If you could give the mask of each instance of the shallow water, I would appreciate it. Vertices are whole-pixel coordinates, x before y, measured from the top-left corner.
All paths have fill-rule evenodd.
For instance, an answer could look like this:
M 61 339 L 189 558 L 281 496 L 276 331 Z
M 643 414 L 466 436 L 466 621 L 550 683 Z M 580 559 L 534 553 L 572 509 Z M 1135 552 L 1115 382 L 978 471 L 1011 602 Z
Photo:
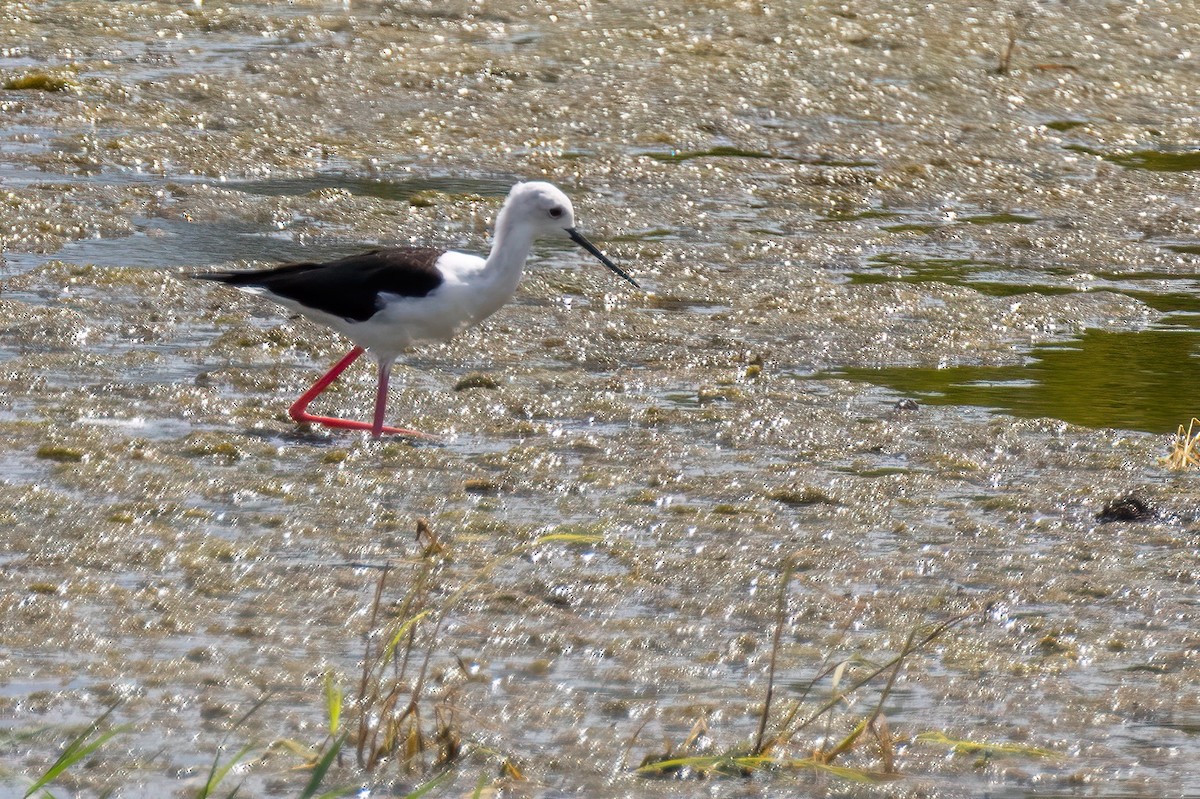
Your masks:
M 420 629 L 419 650 L 432 652 L 422 722 L 449 719 L 465 755 L 434 795 L 470 796 L 481 779 L 505 794 L 536 796 L 812 795 L 1197 797 L 1196 480 L 1165 470 L 1166 434 L 1195 415 L 1197 211 L 1194 124 L 1198 12 L 1183 2 L 1104 7 L 926 4 L 605 3 L 542 11 L 511 3 L 103 3 L 81 0 L 7 6 L 0 83 L 49 69 L 63 90 L 0 90 L 0 422 L 5 450 L 0 464 L 0 795 L 17 795 L 52 763 L 74 730 L 119 698 L 120 737 L 58 780 L 56 794 L 148 796 L 197 792 L 217 754 L 257 745 L 220 792 L 299 796 L 308 776 L 280 739 L 315 748 L 326 738 L 325 674 L 355 696 L 380 567 L 392 566 L 380 608 L 391 622 L 429 562 L 413 533 L 422 516 L 449 547 L 428 599 L 443 624 Z M 443 439 L 427 446 L 294 427 L 284 409 L 347 343 L 268 304 L 184 277 L 197 269 L 329 256 L 409 240 L 482 251 L 503 194 L 515 178 L 551 179 L 573 195 L 582 229 L 646 287 L 635 292 L 574 249 L 539 244 L 515 301 L 453 344 L 418 348 L 398 371 L 388 415 Z M 766 687 L 780 578 L 793 563 L 776 666 L 777 721 L 796 700 L 813 709 L 835 690 L 828 667 L 845 660 L 847 681 L 898 652 L 911 632 L 972 613 L 907 664 L 884 705 L 902 778 L 878 789 L 802 769 L 698 782 L 637 777 L 639 761 L 681 746 L 702 719 L 714 752 L 753 740 Z M 326 781 L 401 796 L 431 774 L 432 750 L 412 773 L 390 764 L 368 775 L 346 756 Z M 775 752 L 799 758 L 848 733 L 877 701 L 876 688 Z M 365 415 L 374 379 L 363 366 L 320 399 L 321 412 Z M 1134 491 L 1158 512 L 1143 521 L 1098 522 L 1105 505 Z M 925 732 L 1016 748 L 969 756 L 916 737 Z M 878 771 L 882 758 L 873 738 L 834 762 Z M 1020 27 L 1010 71 L 994 71 L 1012 24 Z

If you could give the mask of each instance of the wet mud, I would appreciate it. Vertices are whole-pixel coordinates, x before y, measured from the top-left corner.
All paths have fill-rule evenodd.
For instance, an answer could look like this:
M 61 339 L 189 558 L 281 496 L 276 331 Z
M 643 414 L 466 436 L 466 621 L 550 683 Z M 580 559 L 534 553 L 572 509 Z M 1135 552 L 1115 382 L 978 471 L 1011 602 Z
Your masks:
M 462 745 L 454 771 L 431 795 L 470 796 L 477 785 L 515 796 L 807 795 L 1160 797 L 1198 795 L 1197 478 L 1165 469 L 1170 434 L 1195 415 L 1200 215 L 1194 122 L 1200 14 L 1191 3 L 1069 4 L 618 2 L 540 6 L 511 3 L 137 3 L 83 1 L 5 4 L 0 62 L 0 642 L 0 794 L 22 795 L 79 729 L 116 702 L 120 737 L 54 783 L 69 795 L 161 796 L 200 790 L 214 759 L 256 745 L 223 788 L 261 796 L 300 796 L 309 775 L 297 750 L 327 741 L 326 679 L 356 696 L 381 570 L 391 567 L 379 608 L 394 623 L 432 554 L 413 534 L 423 517 L 445 547 L 428 591 L 440 625 L 420 630 L 430 666 L 423 722 L 443 719 Z M 419 347 L 396 368 L 388 420 L 440 436 L 435 446 L 296 427 L 285 409 L 349 344 L 269 303 L 186 277 L 189 272 L 339 255 L 382 243 L 429 243 L 486 252 L 489 225 L 514 179 L 553 180 L 573 197 L 581 229 L 646 288 L 636 292 L 570 248 L 539 243 L 515 301 L 449 345 Z M 703 752 L 733 751 L 754 739 L 773 662 L 777 722 L 796 701 L 814 708 L 837 690 L 830 664 L 860 676 L 902 650 L 910 634 L 966 617 L 906 663 L 884 704 L 898 778 L 875 788 L 823 770 L 776 768 L 749 777 L 650 779 L 634 771 L 643 758 L 681 746 L 704 720 Z M 359 769 L 350 746 L 325 783 L 402 796 L 433 774 L 434 744 L 416 768 Z M 779 756 L 802 757 L 845 737 L 879 697 L 878 685 L 824 724 L 803 730 Z M 368 416 L 374 375 L 356 367 L 319 401 L 324 414 Z M 886 759 L 877 736 L 834 763 L 875 774 Z M 1154 513 L 1105 515 L 1131 495 Z M 944 740 L 987 742 L 992 748 L 954 750 Z M 785 574 L 782 636 L 772 643 Z

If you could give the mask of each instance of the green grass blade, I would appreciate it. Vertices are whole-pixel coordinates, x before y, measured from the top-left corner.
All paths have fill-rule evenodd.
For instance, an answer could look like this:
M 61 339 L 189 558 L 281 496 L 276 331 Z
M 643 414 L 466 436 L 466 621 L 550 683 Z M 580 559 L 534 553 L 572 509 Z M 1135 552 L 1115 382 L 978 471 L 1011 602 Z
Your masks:
M 648 774 L 661 773 L 687 768 L 702 771 L 709 769 L 718 764 L 724 759 L 720 756 L 690 756 L 686 757 L 673 758 L 644 765 L 636 769 L 636 773 Z
M 216 753 L 210 772 L 208 780 L 197 795 L 197 799 L 208 799 L 234 766 L 238 764 L 248 754 L 255 748 L 252 744 L 247 744 L 241 749 L 229 760 L 222 765 L 220 761 L 220 750 Z M 237 787 L 233 791 L 236 793 Z
M 396 649 L 400 642 L 404 637 L 417 623 L 431 612 L 430 610 L 425 610 L 405 620 L 400 626 L 390 640 L 377 662 L 380 668 L 390 662 Z
M 362 789 L 362 785 L 343 785 L 332 789 L 318 796 L 312 797 L 312 799 L 339 799 L 351 795 L 358 796 Z
M 229 761 L 224 766 L 220 765 L 221 746 L 216 753 L 209 774 L 209 778 L 198 794 L 198 799 L 207 799 L 234 766 L 244 758 L 255 747 L 251 744 L 247 744 Z M 240 728 L 260 709 L 264 706 L 271 696 L 271 692 L 267 692 L 244 714 L 233 725 L 223 740 L 222 747 L 232 732 Z M 230 794 L 230 798 L 239 790 L 240 786 Z
M 329 731 L 330 736 L 337 736 L 340 728 L 340 719 L 344 698 L 344 691 L 336 681 L 332 670 L 328 670 L 325 675 L 324 684 L 324 691 L 326 702 Z
M 551 533 L 540 536 L 534 542 L 539 544 L 552 542 L 581 543 L 587 544 L 603 542 L 603 536 L 591 534 L 575 533 L 567 533 Z
M 314 766 L 309 782 L 301 794 L 299 799 L 312 799 L 336 757 L 346 742 L 346 734 L 342 734 L 332 741 L 330 745 L 320 759 Z
M 448 779 L 452 772 L 447 770 L 423 784 L 413 791 L 402 798 L 404 799 L 418 799 L 431 791 Z
M 85 759 L 113 737 L 127 728 L 123 726 L 104 732 L 94 740 L 88 741 L 98 729 L 117 708 L 115 703 L 96 719 L 92 721 L 86 729 L 70 742 L 55 762 L 28 790 L 24 795 L 26 799 L 51 782 L 72 766 Z
M 1040 758 L 1056 758 L 1061 757 L 1058 753 L 1032 746 L 1017 744 L 993 743 L 968 740 L 953 739 L 939 731 L 931 731 L 918 734 L 915 740 L 921 742 L 941 745 L 950 747 L 958 754 L 979 754 L 987 756 L 1000 756 L 1007 755 Z

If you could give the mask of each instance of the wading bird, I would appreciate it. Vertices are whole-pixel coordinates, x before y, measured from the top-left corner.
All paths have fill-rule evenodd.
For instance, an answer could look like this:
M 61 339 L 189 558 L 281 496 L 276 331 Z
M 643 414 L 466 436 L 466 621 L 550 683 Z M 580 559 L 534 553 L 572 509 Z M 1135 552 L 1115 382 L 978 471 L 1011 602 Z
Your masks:
M 572 204 L 564 193 L 547 182 L 522 182 L 513 186 L 497 217 L 492 248 L 486 259 L 457 251 L 410 247 L 382 248 L 324 263 L 293 263 L 259 271 L 198 273 L 192 277 L 222 282 L 248 292 L 264 296 L 346 336 L 356 345 L 288 409 L 293 420 L 344 429 L 369 430 L 376 439 L 384 433 L 426 437 L 417 431 L 383 425 L 391 367 L 400 354 L 418 340 L 446 341 L 495 312 L 514 295 L 534 239 L 551 237 L 570 238 L 615 273 L 637 288 L 634 278 L 611 261 L 576 229 Z M 366 351 L 378 363 L 378 384 L 373 423 L 309 414 L 307 409 L 313 400 Z

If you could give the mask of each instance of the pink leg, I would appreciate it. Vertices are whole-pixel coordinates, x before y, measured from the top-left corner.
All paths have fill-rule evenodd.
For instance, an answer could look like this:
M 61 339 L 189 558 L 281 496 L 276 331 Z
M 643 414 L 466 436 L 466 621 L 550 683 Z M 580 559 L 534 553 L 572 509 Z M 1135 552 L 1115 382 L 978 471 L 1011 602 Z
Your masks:
M 316 397 L 324 391 L 352 364 L 364 353 L 363 348 L 356 346 L 295 401 L 289 409 L 289 416 L 297 422 L 318 424 L 333 428 L 370 431 L 376 439 L 384 433 L 431 439 L 437 438 L 414 430 L 384 426 L 383 421 L 384 410 L 386 406 L 388 379 L 391 363 L 380 369 L 379 388 L 377 394 L 374 424 L 353 420 L 309 414 L 306 409 Z
M 383 422 L 386 408 L 391 363 L 385 363 L 380 365 L 379 369 L 377 395 L 372 430 L 373 437 L 379 438 L 384 428 Z

